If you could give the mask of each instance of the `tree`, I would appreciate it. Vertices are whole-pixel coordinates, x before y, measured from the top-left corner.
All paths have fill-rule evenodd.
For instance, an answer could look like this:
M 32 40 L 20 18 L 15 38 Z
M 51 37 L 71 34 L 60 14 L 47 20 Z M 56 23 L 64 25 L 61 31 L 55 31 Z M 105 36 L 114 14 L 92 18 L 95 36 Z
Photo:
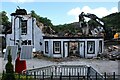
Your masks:
M 7 31 L 10 30 L 11 26 L 11 22 L 10 24 L 9 19 L 6 12 L 5 11 L 1 11 L 3 12 L 0 12 L 0 25 L 3 25 L 4 31 L 3 33 L 7 33 Z M 9 33 L 11 33 L 11 31 L 8 32 Z
M 5 11 L 1 11 L 3 12 L 0 12 L 0 17 L 1 17 L 0 21 L 0 25 L 8 26 L 10 23 L 8 20 L 10 19 L 7 17 L 7 13 Z
M 14 69 L 12 63 L 12 58 L 10 52 L 11 54 L 11 49 L 9 49 L 8 56 L 7 55 L 8 61 L 5 67 L 6 71 L 6 73 L 2 80 L 15 80 L 14 71 Z

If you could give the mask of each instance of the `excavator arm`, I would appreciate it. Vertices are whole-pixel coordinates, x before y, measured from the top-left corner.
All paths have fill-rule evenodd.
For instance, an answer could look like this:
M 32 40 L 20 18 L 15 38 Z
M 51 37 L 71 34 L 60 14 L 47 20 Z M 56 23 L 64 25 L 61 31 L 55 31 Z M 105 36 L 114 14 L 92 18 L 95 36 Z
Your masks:
M 104 37 L 109 36 L 110 36 L 110 34 L 108 30 L 107 30 L 103 21 L 104 20 L 102 20 L 95 15 L 96 14 L 92 14 L 88 13 L 86 15 L 83 11 L 79 16 L 79 22 L 83 21 L 82 22 L 84 23 L 85 22 L 85 18 L 83 17 L 91 18 L 89 19 L 93 20 L 102 27 L 103 27 L 104 33 Z

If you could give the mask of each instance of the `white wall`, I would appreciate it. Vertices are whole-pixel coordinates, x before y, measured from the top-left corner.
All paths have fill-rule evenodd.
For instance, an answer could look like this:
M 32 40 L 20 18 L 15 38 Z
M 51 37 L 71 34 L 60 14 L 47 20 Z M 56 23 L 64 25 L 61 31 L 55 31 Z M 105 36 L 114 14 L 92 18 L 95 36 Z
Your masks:
M 102 40 L 103 41 L 103 39 L 44 39 L 44 43 L 46 41 L 48 41 L 48 46 L 49 46 L 48 50 L 49 48 L 48 53 L 49 54 L 45 53 L 45 44 L 43 45 L 44 47 L 44 55 L 52 57 L 63 57 L 63 42 L 66 41 L 70 42 L 71 41 L 77 41 L 75 40 L 80 41 L 85 41 L 85 56 L 86 58 L 90 57 L 94 57 L 98 55 L 99 47 L 99 41 Z M 61 41 L 61 54 L 53 54 L 53 41 Z M 95 41 L 95 54 L 87 54 L 87 41 Z M 102 53 L 103 51 L 104 47 L 103 49 L 104 43 L 103 45 L 104 42 L 102 42 Z
M 34 48 L 37 49 L 35 50 L 40 52 L 43 51 L 43 39 L 42 35 L 43 36 L 42 32 L 38 26 L 36 24 L 36 20 L 34 19 L 35 20 L 34 23 Z M 42 45 L 40 45 L 40 41 L 42 44 Z
M 40 27 L 39 29 L 38 26 L 36 24 L 36 19 L 31 17 L 30 15 L 18 15 L 19 17 L 17 17 L 13 16 L 11 17 L 12 19 L 12 34 L 7 34 L 6 40 L 7 44 L 8 45 L 14 45 L 14 36 L 15 34 L 15 46 L 17 42 L 16 41 L 17 39 L 18 41 L 21 37 L 21 41 L 27 40 L 31 40 L 31 45 L 33 45 L 33 46 L 36 50 L 37 51 L 42 51 L 43 49 L 43 45 L 38 44 L 41 43 L 39 42 L 43 43 L 43 39 L 42 34 L 43 36 L 41 29 L 40 31 Z M 22 17 L 23 20 L 27 20 L 27 34 L 25 35 L 20 35 L 21 33 L 21 28 L 19 26 L 19 21 L 20 19 L 18 18 L 21 17 Z M 32 35 L 33 33 L 31 32 L 34 32 L 34 35 Z M 34 44 L 35 45 L 32 44 L 33 42 Z M 15 21 L 15 25 L 14 23 Z

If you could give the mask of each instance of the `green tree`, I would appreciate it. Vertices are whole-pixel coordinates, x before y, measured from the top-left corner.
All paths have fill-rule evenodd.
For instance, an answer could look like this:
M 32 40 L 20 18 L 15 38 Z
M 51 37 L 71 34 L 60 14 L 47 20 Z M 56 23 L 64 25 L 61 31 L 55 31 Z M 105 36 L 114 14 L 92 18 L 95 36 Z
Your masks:
M 3 12 L 0 12 L 0 19 L 1 17 L 0 21 L 0 25 L 8 26 L 10 23 L 8 20 L 10 19 L 7 17 L 7 13 L 5 11 L 1 11 Z
M 9 29 L 11 29 L 11 22 L 10 24 L 9 19 L 6 12 L 5 11 L 1 11 L 3 12 L 0 12 L 0 25 L 3 25 L 4 31 L 1 33 L 6 33 L 4 34 L 10 33 L 13 31 Z
M 7 64 L 5 66 L 6 72 L 4 77 L 2 77 L 3 79 L 1 80 L 15 80 L 14 72 L 14 68 L 12 64 L 12 58 L 10 52 L 11 54 L 11 49 L 9 49 L 8 56 L 7 55 L 8 60 Z

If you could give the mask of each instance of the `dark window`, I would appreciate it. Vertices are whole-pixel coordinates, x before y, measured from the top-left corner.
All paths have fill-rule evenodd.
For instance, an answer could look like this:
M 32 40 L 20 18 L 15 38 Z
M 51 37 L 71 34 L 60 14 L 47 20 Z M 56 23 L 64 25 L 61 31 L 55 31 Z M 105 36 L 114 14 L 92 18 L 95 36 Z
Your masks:
M 95 41 L 88 41 L 87 44 L 87 54 L 95 54 Z
M 26 35 L 27 33 L 27 20 L 22 20 L 21 23 L 21 33 L 22 35 Z
M 19 40 L 16 40 L 16 45 L 20 44 L 19 43 Z
M 27 40 L 23 41 L 22 40 L 22 45 L 27 45 Z
M 31 40 L 28 40 L 28 45 L 31 45 Z
M 102 41 L 99 41 L 99 53 L 102 53 Z
M 61 52 L 61 42 L 59 41 L 53 41 L 53 53 L 56 54 L 60 54 Z
M 48 53 L 48 41 L 45 41 L 45 53 Z

